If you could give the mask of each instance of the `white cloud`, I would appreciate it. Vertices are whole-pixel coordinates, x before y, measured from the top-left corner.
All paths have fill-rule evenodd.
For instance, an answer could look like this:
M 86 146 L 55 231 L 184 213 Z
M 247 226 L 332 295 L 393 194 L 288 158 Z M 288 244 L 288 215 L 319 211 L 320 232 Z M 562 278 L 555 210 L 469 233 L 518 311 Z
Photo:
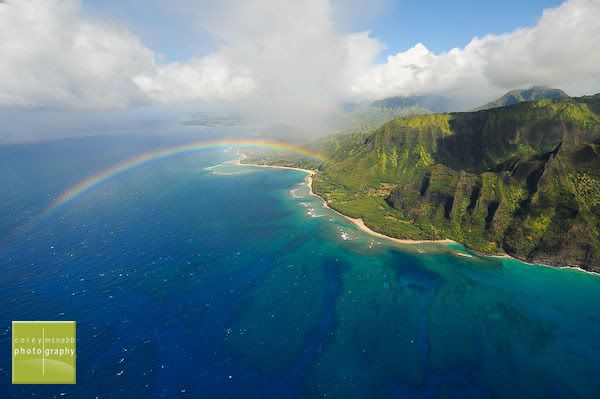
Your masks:
M 157 62 L 158 56 L 125 27 L 83 16 L 78 0 L 12 0 L 0 5 L 0 106 L 61 109 L 123 109 L 142 104 L 216 103 L 233 105 L 237 111 L 254 116 L 262 122 L 316 125 L 343 101 L 373 99 L 396 95 L 440 94 L 457 99 L 466 107 L 478 104 L 508 89 L 536 84 L 560 87 L 575 95 L 600 91 L 600 7 L 600 0 L 569 0 L 559 7 L 546 10 L 535 26 L 500 35 L 490 35 L 473 39 L 467 46 L 436 55 L 420 43 L 405 51 L 389 57 L 385 63 L 374 65 L 374 59 L 384 46 L 367 32 L 349 33 L 344 30 L 362 15 L 371 15 L 369 0 L 352 0 L 351 4 L 335 0 L 249 0 L 241 1 L 177 0 L 176 6 L 196 20 L 200 31 L 212 36 L 221 46 L 212 54 L 162 65 Z M 388 0 L 377 0 L 377 10 Z
M 176 63 L 163 66 L 157 65 L 154 53 L 143 45 L 139 38 L 124 28 L 107 22 L 90 20 L 82 17 L 79 2 L 74 0 L 13 0 L 7 3 L 0 3 L 0 105 L 32 108 L 75 109 L 121 109 L 157 101 L 166 102 L 191 101 L 218 99 L 235 99 L 247 94 L 254 88 L 251 79 L 244 75 L 240 75 L 222 59 L 215 55 L 185 63 Z
M 590 94 L 600 91 L 600 17 L 600 0 L 568 0 L 559 7 L 546 10 L 534 27 L 522 29 L 503 35 L 488 35 L 482 38 L 475 38 L 465 47 L 438 54 L 431 53 L 421 42 L 408 50 L 389 57 L 386 63 L 374 66 L 366 73 L 356 78 L 352 86 L 353 95 L 358 98 L 380 98 L 392 95 L 435 94 L 449 95 L 459 99 L 467 106 L 479 104 L 482 100 L 509 89 L 534 85 L 544 85 L 563 88 L 573 95 Z
M 582 94 L 600 91 L 600 0 L 569 0 L 558 8 L 546 10 L 535 28 L 517 30 L 511 34 L 490 38 L 486 46 L 487 61 L 484 74 L 496 85 L 502 87 L 520 86 L 535 83 L 565 87 L 576 94 Z
M 321 125 L 322 119 L 337 111 L 338 104 L 350 96 L 349 83 L 356 74 L 365 72 L 382 45 L 365 32 L 349 34 L 342 31 L 336 22 L 341 18 L 328 0 L 247 0 L 243 1 L 224 0 L 217 2 L 201 2 L 188 5 L 190 10 L 196 10 L 198 23 L 201 30 L 207 32 L 223 44 L 220 53 L 231 65 L 244 65 L 255 83 L 255 91 L 237 105 L 243 114 L 264 123 L 286 123 L 312 130 Z
M 0 105 L 31 107 L 56 106 L 78 107 L 83 105 L 123 107 L 143 100 L 135 84 L 126 77 L 152 64 L 152 54 L 132 35 L 115 27 L 105 28 L 100 25 L 80 20 L 77 4 L 73 2 L 27 1 L 14 1 L 0 5 L 0 91 Z
M 122 26 L 84 16 L 78 0 L 14 0 L 0 7 L 0 106 L 77 110 L 124 109 L 143 104 L 174 104 L 200 102 L 234 103 L 237 111 L 250 115 L 265 123 L 295 123 L 307 125 L 336 110 L 337 105 L 351 94 L 349 84 L 356 75 L 365 73 L 382 46 L 366 32 L 346 34 L 336 25 L 342 18 L 327 0 L 248 0 L 243 2 L 228 0 L 217 2 L 202 0 L 191 3 L 181 0 L 175 6 L 196 17 L 199 30 L 213 36 L 221 45 L 214 53 L 198 58 L 161 65 L 157 61 L 158 56 L 135 35 Z M 354 0 L 355 9 L 368 7 L 364 0 Z
M 234 100 L 247 96 L 255 90 L 254 80 L 241 67 L 239 71 L 234 71 L 232 67 L 228 65 L 221 54 L 217 53 L 203 58 L 186 63 L 175 62 L 165 66 L 154 68 L 151 73 L 137 75 L 133 79 L 137 86 L 155 102 L 168 104 L 173 103 L 182 103 L 213 99 Z

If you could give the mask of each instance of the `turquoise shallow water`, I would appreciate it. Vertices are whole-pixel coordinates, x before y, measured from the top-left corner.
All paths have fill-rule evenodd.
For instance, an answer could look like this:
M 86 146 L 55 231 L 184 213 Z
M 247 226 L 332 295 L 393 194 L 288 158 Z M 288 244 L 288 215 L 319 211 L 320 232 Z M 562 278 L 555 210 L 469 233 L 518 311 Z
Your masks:
M 526 265 L 513 260 L 472 257 L 461 245 L 398 246 L 359 231 L 345 219 L 322 207 L 322 200 L 309 196 L 302 172 L 232 165 L 236 152 L 204 151 L 150 163 L 113 179 L 77 199 L 55 213 L 19 229 L 71 184 L 139 151 L 166 145 L 164 139 L 133 139 L 99 138 L 0 148 L 1 183 L 5 189 L 0 206 L 0 273 L 0 328 L 0 397 L 60 397 L 230 397 L 353 397 L 600 398 L 600 277 L 576 271 Z M 59 319 L 78 321 L 78 383 L 74 386 L 11 386 L 10 381 L 10 320 Z

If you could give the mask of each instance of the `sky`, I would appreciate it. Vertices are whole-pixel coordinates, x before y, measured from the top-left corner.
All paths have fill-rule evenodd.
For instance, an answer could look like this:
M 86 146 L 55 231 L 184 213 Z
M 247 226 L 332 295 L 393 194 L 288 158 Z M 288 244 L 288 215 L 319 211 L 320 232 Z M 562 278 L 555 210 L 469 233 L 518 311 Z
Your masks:
M 463 47 L 475 36 L 482 36 L 486 34 L 500 34 L 513 31 L 517 28 L 534 25 L 539 18 L 543 9 L 560 5 L 561 0 L 505 0 L 501 2 L 487 2 L 468 0 L 456 0 L 449 2 L 442 2 L 438 0 L 400 0 L 375 2 L 375 9 L 369 11 L 370 15 L 361 14 L 340 22 L 344 28 L 354 31 L 370 30 L 373 37 L 386 44 L 386 48 L 379 55 L 378 61 L 384 61 L 387 56 L 408 49 L 414 45 L 416 40 L 421 42 L 434 52 L 438 53 L 457 47 Z M 125 23 L 151 48 L 164 56 L 163 60 L 172 62 L 184 58 L 191 53 L 207 54 L 218 46 L 218 41 L 214 40 L 208 35 L 194 29 L 193 19 L 185 21 L 185 15 L 165 2 L 147 1 L 97 0 L 84 0 L 82 4 L 89 14 L 119 20 Z M 353 1 L 341 0 L 336 3 L 342 7 L 353 7 Z M 184 38 L 196 36 L 198 40 L 191 41 Z
M 373 35 L 388 45 L 387 55 L 394 54 L 413 46 L 416 40 L 422 43 L 435 53 L 440 53 L 458 47 L 463 47 L 475 36 L 483 36 L 487 34 L 499 34 L 511 32 L 520 27 L 534 26 L 540 17 L 543 9 L 560 5 L 562 1 L 556 0 L 526 0 L 481 1 L 465 0 L 442 1 L 436 0 L 422 0 L 420 1 L 390 1 L 385 13 L 381 14 L 373 23 Z M 362 29 L 370 29 L 366 25 Z
M 305 131 L 321 131 L 343 102 L 366 102 L 391 96 L 436 95 L 449 97 L 461 111 L 471 109 L 512 89 L 540 85 L 561 88 L 571 95 L 595 94 L 600 91 L 600 0 L 541 0 L 490 2 L 461 0 L 446 2 L 427 0 L 194 0 L 0 0 L 0 114 L 5 122 L 0 129 L 0 142 L 28 141 L 86 132 L 123 130 L 159 118 L 181 118 L 184 114 L 198 111 L 240 115 L 257 124 L 283 124 L 300 127 Z

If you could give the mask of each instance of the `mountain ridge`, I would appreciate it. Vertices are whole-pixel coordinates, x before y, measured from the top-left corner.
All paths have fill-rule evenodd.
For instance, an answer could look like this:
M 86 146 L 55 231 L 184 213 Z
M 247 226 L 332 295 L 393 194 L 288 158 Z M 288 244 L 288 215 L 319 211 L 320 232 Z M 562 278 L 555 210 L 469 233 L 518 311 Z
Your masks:
M 546 99 L 475 112 L 416 115 L 388 122 L 368 135 L 327 138 L 316 145 L 333 160 L 323 165 L 315 177 L 314 188 L 333 208 L 349 216 L 363 219 L 366 225 L 376 231 L 396 238 L 425 239 L 452 238 L 477 251 L 492 254 L 506 253 L 529 262 L 548 263 L 560 266 L 573 266 L 596 271 L 600 269 L 600 95 L 576 98 Z
M 569 97 L 563 90 L 541 86 L 533 86 L 527 89 L 516 89 L 508 92 L 499 98 L 474 109 L 474 111 L 478 111 L 507 106 L 514 105 L 521 102 L 530 101 L 535 101 L 543 99 L 555 100 L 557 99 Z
M 444 97 L 438 96 L 395 96 L 369 102 L 357 103 L 347 103 L 342 105 L 343 112 L 342 116 L 332 128 L 331 130 L 337 134 L 360 133 L 369 133 L 385 123 L 398 118 L 421 114 L 429 114 L 439 112 L 445 112 L 452 109 L 452 104 L 450 100 Z

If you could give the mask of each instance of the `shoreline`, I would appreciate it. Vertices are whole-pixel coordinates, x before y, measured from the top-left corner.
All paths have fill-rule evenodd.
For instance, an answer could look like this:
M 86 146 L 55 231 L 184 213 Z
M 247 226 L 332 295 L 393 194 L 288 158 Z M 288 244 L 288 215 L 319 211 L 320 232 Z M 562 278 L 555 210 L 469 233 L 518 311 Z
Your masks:
M 434 240 L 420 240 L 402 239 L 391 237 L 373 230 L 365 224 L 362 218 L 353 218 L 342 213 L 330 207 L 325 200 L 325 199 L 314 193 L 312 189 L 312 175 L 307 178 L 307 183 L 309 183 L 309 193 L 314 196 L 320 198 L 323 202 L 323 207 L 332 211 L 351 222 L 362 231 L 370 235 L 395 242 L 401 244 L 407 245 L 420 244 L 449 244 L 458 243 L 455 241 L 450 239 Z
M 314 192 L 312 187 L 313 177 L 317 172 L 317 170 L 305 169 L 296 167 L 258 164 L 242 163 L 241 160 L 248 158 L 245 154 L 237 152 L 240 157 L 235 164 L 242 166 L 246 166 L 270 168 L 302 171 L 308 175 L 305 179 L 309 190 L 309 194 L 322 200 L 324 208 L 331 210 L 340 216 L 351 222 L 363 232 L 376 237 L 404 245 L 431 244 L 456 244 L 463 245 L 464 248 L 478 256 L 490 258 L 505 259 L 515 260 L 524 264 L 531 266 L 538 266 L 562 270 L 572 270 L 600 277 L 600 273 L 586 270 L 580 267 L 562 266 L 554 266 L 546 264 L 531 263 L 521 259 L 512 256 L 506 253 L 500 254 L 487 254 L 472 250 L 465 246 L 461 243 L 451 239 L 433 240 L 415 240 L 394 238 L 375 231 L 366 226 L 364 222 L 361 218 L 353 218 L 342 213 L 332 208 L 328 205 L 326 200 Z M 456 252 L 456 254 L 463 256 L 461 252 Z
M 309 189 L 309 194 L 322 200 L 323 202 L 323 207 L 332 211 L 351 222 L 362 231 L 370 235 L 395 242 L 401 244 L 409 245 L 414 244 L 446 244 L 459 243 L 451 239 L 433 240 L 421 240 L 401 239 L 388 236 L 370 229 L 361 218 L 353 218 L 342 213 L 330 207 L 327 203 L 325 199 L 315 193 L 314 192 L 312 187 L 313 177 L 317 172 L 316 170 L 306 169 L 296 167 L 273 165 L 254 164 L 248 163 L 242 163 L 241 161 L 247 157 L 243 154 L 239 154 L 243 156 L 243 157 L 237 160 L 237 165 L 243 166 L 262 167 L 267 168 L 284 169 L 301 171 L 308 174 L 305 180 Z

